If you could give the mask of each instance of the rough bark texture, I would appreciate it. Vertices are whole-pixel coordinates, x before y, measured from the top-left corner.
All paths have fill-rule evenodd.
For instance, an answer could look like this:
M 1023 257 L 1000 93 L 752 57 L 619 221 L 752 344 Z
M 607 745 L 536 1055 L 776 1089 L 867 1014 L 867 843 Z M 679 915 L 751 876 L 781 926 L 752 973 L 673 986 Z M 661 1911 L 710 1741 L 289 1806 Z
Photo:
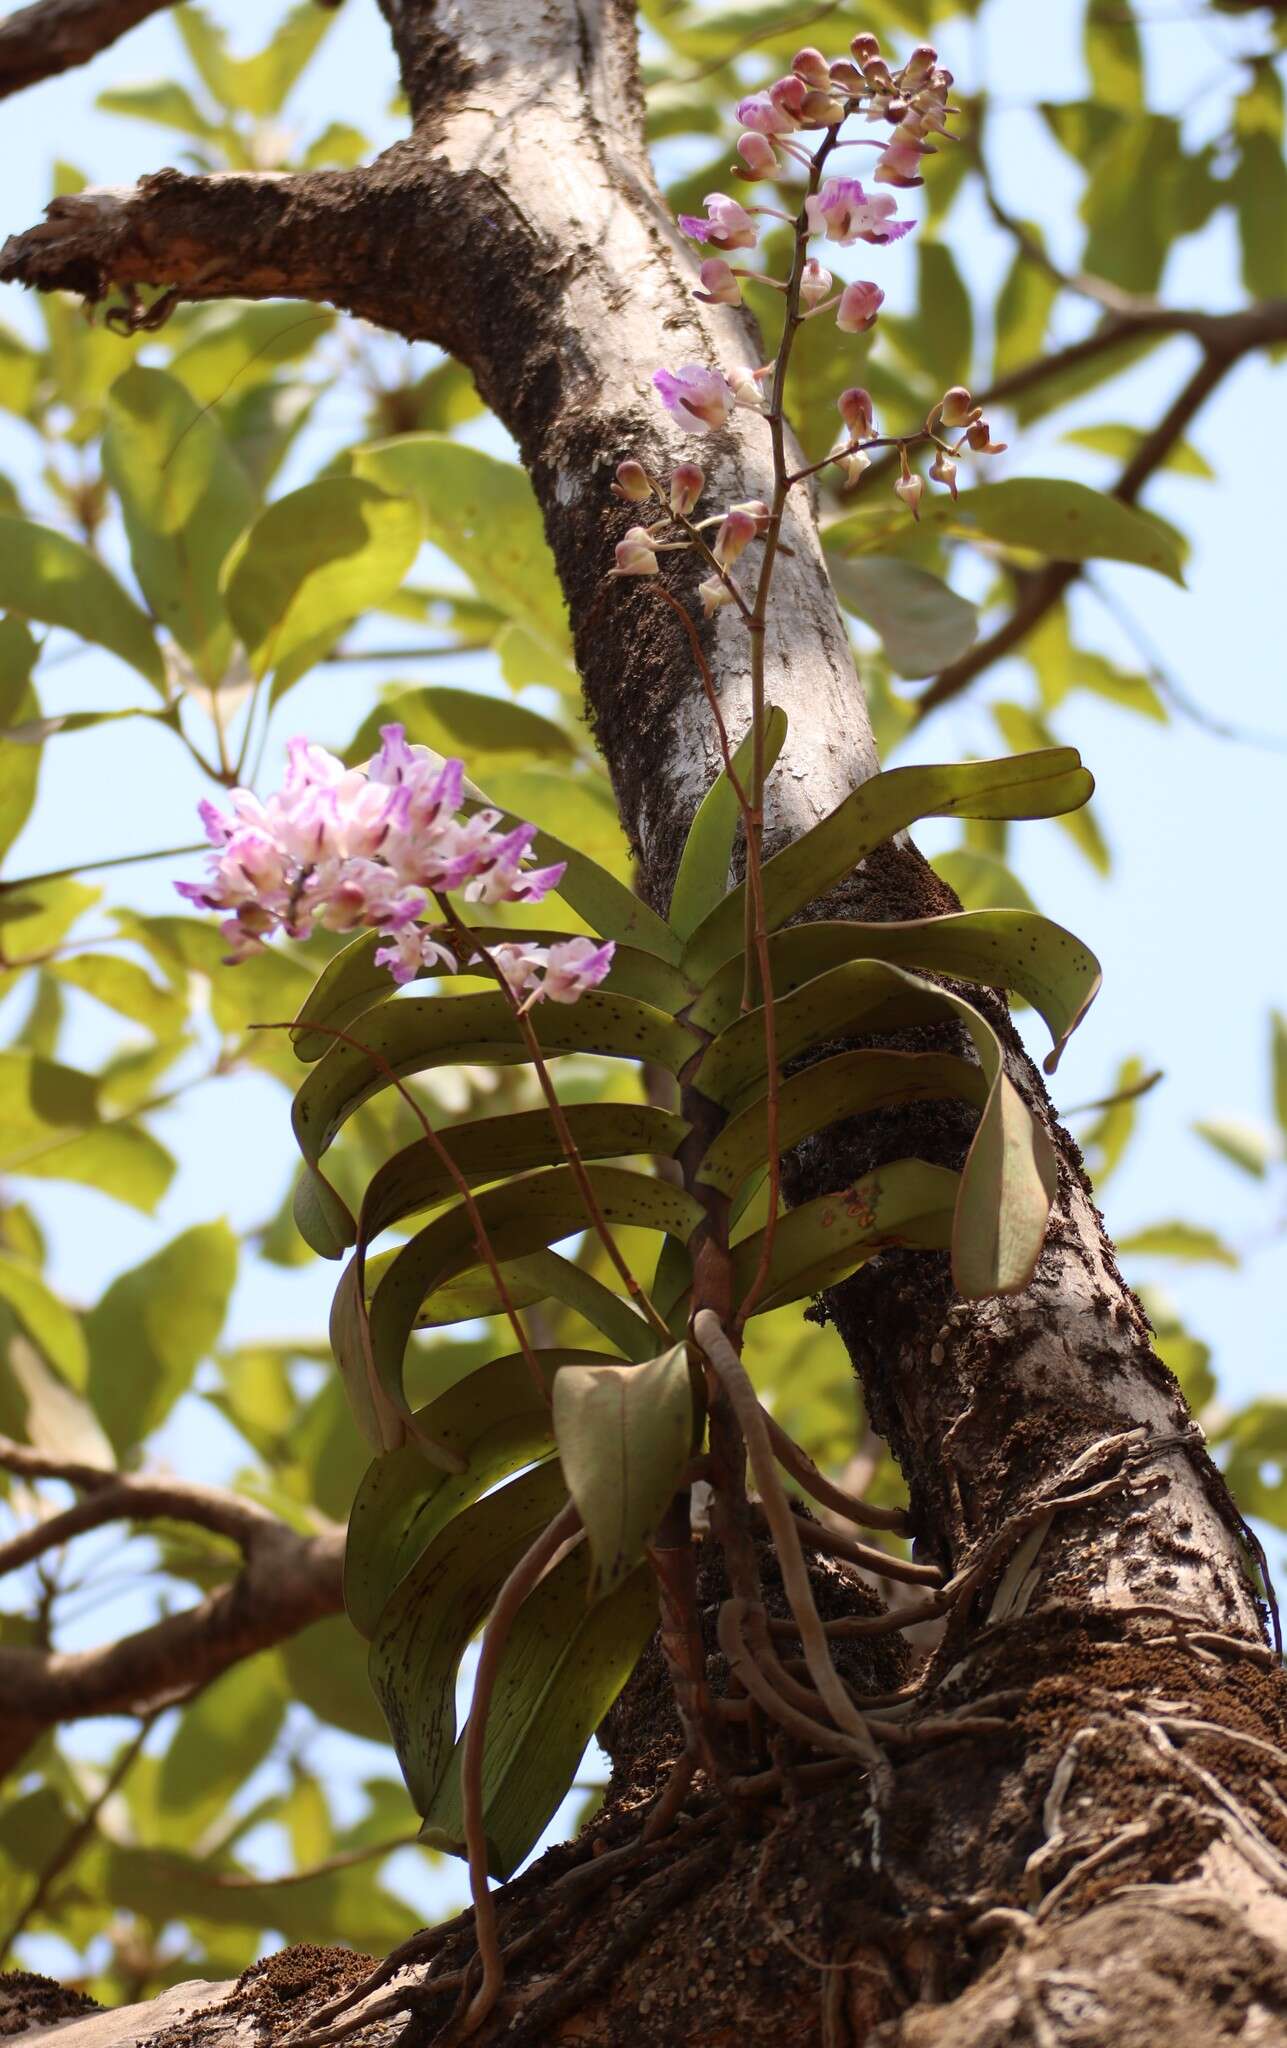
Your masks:
M 829 1301 L 875 1419 L 906 1471 L 921 1554 L 951 1568 L 979 1564 L 977 1595 L 936 1652 L 925 1710 L 944 1722 L 933 1746 L 896 1749 L 893 1789 L 877 1813 L 862 1778 L 789 1774 L 722 1810 L 697 1804 L 675 1835 L 586 1888 L 586 1849 L 555 1851 L 508 1891 L 501 1938 L 522 1943 L 484 2041 L 673 2044 L 871 2043 L 871 2048 L 1093 2048 L 1286 2041 L 1284 1688 L 1264 1640 L 1243 1530 L 1114 1262 L 1072 1143 L 1051 1120 L 1061 1179 L 1049 1240 L 1032 1284 L 1019 1298 L 968 1306 L 954 1300 L 944 1262 L 918 1254 L 883 1255 Z M 657 363 L 753 360 L 757 342 L 741 315 L 693 300 L 694 270 L 654 190 L 640 134 L 632 8 L 623 0 L 382 0 L 413 106 L 414 134 L 366 171 L 293 179 L 190 179 L 169 171 L 137 188 L 57 202 L 47 224 L 8 245 L 4 274 L 101 296 L 114 285 L 320 297 L 459 354 L 519 443 L 534 480 L 571 610 L 586 693 L 650 899 L 664 907 L 687 822 L 718 758 L 711 723 L 678 624 L 645 588 L 604 582 L 612 542 L 629 520 L 606 492 L 614 464 L 628 452 L 661 466 L 693 451 L 661 425 L 647 386 Z M 801 832 L 875 769 L 871 732 L 807 505 L 799 503 L 774 601 L 767 690 L 792 723 L 768 804 L 771 838 Z M 790 1166 L 796 1200 L 906 1153 L 959 1165 L 970 1130 L 966 1111 L 935 1104 L 865 1117 L 802 1147 Z M 604 1854 L 635 1841 L 640 1796 L 680 1741 L 666 1689 L 645 1663 L 612 1720 L 617 1796 L 595 1831 Z M 865 863 L 826 906 L 829 915 L 905 918 L 951 907 L 914 848 L 898 844 Z M 767 493 L 767 434 L 744 414 L 703 446 L 714 502 Z M 447 2042 L 468 1933 L 440 1945 L 407 2040 Z M 746 727 L 750 684 L 741 626 L 725 611 L 705 638 L 733 733 Z M 1014 1080 L 1049 1120 L 1045 1091 L 997 1005 Z M 185 2042 L 231 2040 L 227 2015 L 193 2021 Z

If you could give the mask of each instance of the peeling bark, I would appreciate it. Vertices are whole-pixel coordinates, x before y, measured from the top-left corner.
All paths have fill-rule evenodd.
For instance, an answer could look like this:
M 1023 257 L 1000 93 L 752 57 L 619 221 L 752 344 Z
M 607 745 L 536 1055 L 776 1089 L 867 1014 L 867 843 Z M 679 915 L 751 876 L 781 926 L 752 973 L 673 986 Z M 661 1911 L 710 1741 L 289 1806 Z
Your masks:
M 559 1899 L 578 1852 L 558 1851 L 508 1891 L 503 1939 L 550 1922 L 554 1954 L 535 1935 L 483 2040 L 672 2043 L 1056 2044 L 1267 2043 L 1286 2039 L 1282 1912 L 1284 1690 L 1266 1649 L 1243 1529 L 1115 1263 L 1076 1153 L 997 1002 L 1012 1077 L 1052 1130 L 1061 1179 L 1050 1235 L 1033 1283 L 1016 1299 L 960 1304 L 942 1259 L 891 1252 L 828 1298 L 874 1419 L 906 1471 L 921 1552 L 951 1570 L 982 1557 L 978 1587 L 932 1664 L 930 1712 L 1002 1724 L 898 1757 L 892 1807 L 874 1818 L 861 1782 L 818 1793 L 788 1779 L 736 1811 L 726 1835 L 683 1835 L 568 1916 Z M 660 419 L 648 385 L 657 363 L 759 360 L 747 316 L 693 300 L 694 268 L 656 194 L 642 141 L 632 9 L 624 0 L 382 0 L 413 111 L 414 133 L 363 171 L 275 179 L 156 177 L 127 192 L 56 202 L 45 225 L 9 242 L 0 274 L 89 296 L 144 283 L 190 298 L 278 293 L 326 300 L 459 355 L 518 442 L 537 491 L 570 609 L 587 699 L 650 901 L 664 908 L 688 821 L 717 764 L 715 737 L 681 629 L 645 587 L 605 583 L 612 543 L 630 521 L 606 491 L 615 464 L 629 452 L 661 471 L 694 448 Z M 876 769 L 872 735 L 808 504 L 798 492 L 772 608 L 767 696 L 789 714 L 790 734 L 767 796 L 770 842 L 803 832 Z M 798 1148 L 787 1184 L 797 1201 L 908 1153 L 959 1166 L 972 1118 L 959 1106 L 926 1105 L 859 1118 Z M 899 843 L 868 859 L 824 907 L 827 915 L 901 919 L 952 907 L 913 847 Z M 626 1840 L 644 1766 L 678 1741 L 663 1687 L 648 1709 L 646 1668 L 629 1691 L 616 1775 L 630 1789 L 600 1825 L 605 1846 Z M 714 502 L 769 493 L 767 432 L 741 413 L 701 447 Z M 724 611 L 704 636 L 733 736 L 749 722 L 749 672 L 742 628 Z M 430 1981 L 409 2039 L 447 2041 L 452 1993 L 438 1998 Z M 1081 1780 L 1063 1839 L 1056 1795 L 1070 1753 Z M 1175 1704 L 1217 1732 L 1155 1739 Z

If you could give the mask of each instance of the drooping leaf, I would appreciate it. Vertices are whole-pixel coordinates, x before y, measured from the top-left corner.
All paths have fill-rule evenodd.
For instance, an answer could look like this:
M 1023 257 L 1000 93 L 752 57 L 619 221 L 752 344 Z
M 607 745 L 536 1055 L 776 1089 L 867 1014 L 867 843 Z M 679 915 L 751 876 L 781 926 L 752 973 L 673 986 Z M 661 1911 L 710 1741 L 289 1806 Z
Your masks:
M 71 537 L 22 517 L 0 514 L 0 605 L 16 617 L 62 627 L 110 651 L 161 689 L 164 679 L 163 662 L 148 619 L 96 557 Z
M 88 1352 L 81 1320 L 46 1284 L 38 1272 L 26 1262 L 0 1253 L 0 1300 L 8 1306 L 35 1345 L 75 1389 L 85 1387 L 88 1372 Z
M 140 1265 L 113 1281 L 100 1301 L 88 1312 L 85 1324 L 90 1354 L 89 1384 L 94 1406 L 119 1452 L 130 1450 L 162 1422 L 219 1336 L 236 1274 L 238 1241 L 223 1222 L 192 1227 Z
M 1035 478 L 1011 479 L 974 487 L 954 501 L 945 495 L 926 500 L 921 512 L 920 529 L 968 538 L 980 537 L 1055 560 L 1113 559 L 1150 568 L 1183 585 L 1182 558 L 1172 532 L 1148 514 L 1070 479 Z M 902 508 L 894 500 L 893 509 L 882 503 L 849 514 L 825 528 L 827 552 L 842 556 L 874 553 L 902 531 Z
M 198 407 L 183 385 L 163 371 L 135 366 L 117 380 L 108 399 L 108 426 L 103 445 L 103 465 L 120 498 L 136 576 L 154 614 L 190 656 L 201 678 L 213 688 L 223 678 L 232 649 L 232 629 L 219 589 L 219 575 L 225 556 L 254 515 L 256 500 L 250 482 L 228 445 L 213 413 Z
M 603 1362 L 601 1353 L 547 1348 L 536 1353 L 543 1384 L 536 1386 L 526 1360 L 517 1353 L 501 1357 L 464 1376 L 417 1412 L 426 1433 L 461 1454 L 467 1469 L 452 1475 L 428 1464 L 414 1442 L 374 1460 L 359 1487 L 350 1518 L 345 1561 L 345 1602 L 352 1623 L 367 1637 L 374 1637 L 384 1606 L 411 1567 L 459 1511 L 515 1471 L 548 1452 L 553 1444 L 549 1396 L 557 1373 L 565 1365 Z
M 305 486 L 272 503 L 255 521 L 223 566 L 224 601 L 257 677 L 283 665 L 300 650 L 340 630 L 346 621 L 374 607 L 398 587 L 418 553 L 421 540 L 420 519 L 410 499 L 393 497 L 356 477 L 331 477 Z
M 495 1680 L 488 1717 L 482 1769 L 483 1808 L 490 1874 L 501 1880 L 512 1875 L 540 1837 L 572 1784 L 587 1743 L 628 1679 L 656 1626 L 656 1595 L 650 1572 L 638 1568 L 603 1598 L 588 1596 L 585 1548 L 566 1557 L 525 1600 L 512 1627 Z M 462 1855 L 464 1840 L 460 1771 L 463 1735 L 442 1775 L 420 1838 L 451 1853 Z
M 847 960 L 874 959 L 948 975 L 1019 993 L 1039 1011 L 1051 1031 L 1054 1047 L 1045 1064 L 1053 1072 L 1066 1043 L 1098 993 L 1101 977 L 1098 961 L 1070 932 L 1033 912 L 1003 909 L 965 912 L 931 919 L 871 924 L 854 921 L 817 921 L 774 934 L 767 942 L 775 996 L 785 998 L 830 967 Z M 692 1023 L 711 1033 L 725 1030 L 738 1015 L 741 998 L 741 963 L 729 962 L 712 978 L 690 1012 Z
M 680 938 L 687 938 L 721 898 L 727 886 L 729 866 L 740 820 L 739 803 L 726 769 L 722 769 L 696 811 L 686 839 L 672 893 L 668 921 Z M 787 718 L 781 710 L 770 705 L 765 711 L 763 753 L 765 778 L 778 760 L 787 732 Z M 733 773 L 747 794 L 753 765 L 753 738 L 749 732 L 732 754 Z
M 918 1054 L 869 1049 L 834 1056 L 782 1081 L 778 1106 L 778 1142 L 784 1153 L 804 1138 L 840 1119 L 897 1104 L 956 1097 L 983 1109 L 988 1088 L 981 1070 L 965 1059 L 946 1054 Z M 729 1119 L 703 1157 L 696 1178 L 731 1196 L 748 1176 L 764 1166 L 767 1156 L 767 1108 L 763 1096 Z
M 835 1284 L 880 1252 L 897 1246 L 938 1250 L 949 1244 L 958 1185 L 956 1174 L 918 1160 L 900 1160 L 864 1177 L 852 1186 L 800 1206 L 779 1219 L 770 1263 L 768 1283 L 756 1306 L 757 1315 Z M 760 1262 L 762 1233 L 757 1233 L 737 1245 L 733 1254 L 735 1295 L 745 1293 Z
M 640 1561 L 677 1487 L 694 1445 L 694 1397 L 685 1344 L 679 1344 L 641 1365 L 566 1366 L 554 1384 L 553 1419 L 556 1444 L 570 1495 L 579 1512 L 591 1552 L 590 1597 L 614 1590 Z
M 387 1068 L 400 1077 L 459 1062 L 511 1065 L 526 1062 L 527 1052 L 504 996 L 499 991 L 475 996 L 404 999 L 371 1012 L 363 1019 L 362 1040 L 370 1054 L 341 1043 L 332 1047 L 306 1077 L 295 1098 L 293 1121 L 300 1149 L 311 1163 L 317 1161 L 345 1120 L 370 1097 L 389 1085 Z M 676 1073 L 695 1050 L 692 1034 L 670 1017 L 636 1000 L 595 990 L 568 1007 L 544 1006 L 533 1013 L 534 1030 L 544 1053 L 596 1052 L 616 1057 L 651 1060 Z
M 987 1020 L 966 1001 L 881 962 L 857 959 L 831 968 L 776 1004 L 777 1056 L 781 1062 L 837 1036 L 894 1030 L 948 1013 L 968 1030 L 988 1084 L 987 1101 L 962 1171 L 952 1239 L 954 1283 L 966 1299 L 1017 1291 L 1027 1284 L 1041 1249 L 1056 1182 L 1055 1156 L 1043 1124 L 1034 1116 L 1005 1072 L 1000 1044 Z M 741 1109 L 759 1092 L 765 1068 L 763 1016 L 753 1010 L 714 1039 L 697 1071 L 696 1084 L 714 1099 Z
M 361 1347 L 353 1358 L 352 1302 L 345 1299 L 342 1282 L 332 1323 L 333 1347 L 351 1385 L 365 1373 L 377 1425 L 383 1430 L 376 1447 L 393 1448 L 401 1441 L 396 1422 L 410 1418 L 402 1385 L 404 1353 L 422 1301 L 448 1278 L 480 1262 L 473 1222 L 463 1202 L 435 1217 L 402 1247 L 383 1271 L 370 1302 L 370 1361 Z M 590 1220 L 576 1178 L 569 1167 L 557 1167 L 518 1176 L 475 1197 L 475 1206 L 497 1258 L 513 1258 L 541 1249 L 588 1227 Z M 670 1183 L 621 1168 L 591 1165 L 583 1169 L 605 1221 L 612 1229 L 628 1224 L 688 1238 L 704 1213 L 692 1197 Z M 358 1261 L 348 1269 L 355 1287 Z
M 1054 736 L 1046 722 L 1026 706 L 1010 703 L 994 703 L 989 708 L 994 721 L 1005 742 L 1015 751 L 1016 758 L 1029 758 L 1031 749 L 1045 747 L 1053 744 Z M 1069 807 L 1060 813 L 1057 820 L 1059 826 L 1100 874 L 1107 874 L 1111 867 L 1111 854 L 1094 811 L 1084 804 L 1077 807 Z
M 833 583 L 844 607 L 870 625 L 879 635 L 891 668 L 902 677 L 917 678 L 932 676 L 965 653 L 977 637 L 978 609 L 939 578 L 919 566 L 890 557 L 838 558 L 830 562 Z
M 932 816 L 1011 818 L 1051 817 L 1086 804 L 1094 784 L 1074 749 L 1055 748 L 1000 761 L 895 769 L 872 778 L 852 793 L 821 823 L 766 862 L 763 879 L 767 922 L 771 930 L 850 872 L 873 848 L 921 818 Z M 744 887 L 738 887 L 703 920 L 684 949 L 683 970 L 702 983 L 741 947 L 744 918 Z
M 510 1570 L 567 1500 L 562 1472 L 555 1459 L 539 1465 L 456 1514 L 405 1575 L 381 1613 L 370 1656 L 370 1672 L 413 1803 L 421 1814 L 428 1812 L 452 1758 L 456 1732 L 455 1695 L 457 1669 L 465 1649 Z

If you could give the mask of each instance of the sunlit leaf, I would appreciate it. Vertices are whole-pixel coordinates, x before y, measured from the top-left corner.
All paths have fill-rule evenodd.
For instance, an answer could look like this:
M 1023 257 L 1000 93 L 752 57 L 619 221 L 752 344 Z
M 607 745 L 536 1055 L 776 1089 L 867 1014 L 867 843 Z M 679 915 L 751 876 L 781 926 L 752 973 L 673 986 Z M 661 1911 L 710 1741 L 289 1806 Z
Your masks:
M 1163 1257 L 1186 1263 L 1203 1263 L 1234 1267 L 1240 1264 L 1239 1256 L 1213 1231 L 1179 1219 L 1154 1224 L 1118 1237 L 1117 1250 L 1126 1256 Z
M 923 502 L 921 529 L 992 541 L 1057 560 L 1113 559 L 1149 568 L 1183 584 L 1182 561 L 1173 534 L 1150 515 L 1073 480 L 1032 477 L 979 485 L 954 500 L 943 494 Z M 841 555 L 874 553 L 905 529 L 905 514 L 896 500 L 882 501 L 833 521 L 824 531 L 828 552 Z
M 1258 1125 L 1232 1117 L 1202 1119 L 1192 1126 L 1194 1132 L 1225 1159 L 1253 1177 L 1264 1178 L 1277 1151 L 1273 1136 Z
M 352 477 L 331 477 L 304 487 L 273 503 L 261 514 L 224 565 L 224 600 L 257 677 L 285 663 L 294 653 L 377 604 L 400 584 L 420 549 L 420 521 L 413 505 Z
M 16 617 L 62 627 L 118 656 L 159 688 L 164 684 L 162 657 L 145 614 L 131 600 L 110 572 L 82 544 L 59 532 L 26 519 L 0 514 L 0 605 Z
M 882 1250 L 899 1247 L 942 1249 L 950 1242 L 958 1183 L 956 1174 L 918 1160 L 900 1160 L 835 1193 L 801 1205 L 779 1219 L 769 1269 L 768 1284 L 756 1307 L 760 1314 L 838 1283 Z M 754 1234 L 734 1248 L 734 1293 L 746 1291 L 760 1263 L 761 1233 Z
M 668 921 L 680 938 L 687 938 L 725 892 L 732 853 L 740 822 L 740 805 L 727 771 L 722 769 L 697 808 L 684 845 L 672 893 Z M 787 733 L 787 718 L 777 707 L 768 706 L 764 722 L 763 758 L 765 779 L 776 763 Z M 748 795 L 753 765 L 753 737 L 749 732 L 732 754 L 733 775 Z
M 85 1318 L 90 1352 L 90 1389 L 95 1408 L 120 1452 L 132 1448 L 162 1422 L 219 1336 L 237 1272 L 237 1240 L 223 1222 L 192 1227 L 140 1265 L 117 1278 Z

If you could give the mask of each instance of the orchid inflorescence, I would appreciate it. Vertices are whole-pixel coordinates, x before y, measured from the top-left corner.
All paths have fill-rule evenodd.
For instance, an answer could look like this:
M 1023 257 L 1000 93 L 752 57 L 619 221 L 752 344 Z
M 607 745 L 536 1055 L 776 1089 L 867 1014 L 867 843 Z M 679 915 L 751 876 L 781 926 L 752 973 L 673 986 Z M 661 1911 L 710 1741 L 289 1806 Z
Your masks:
M 199 809 L 213 850 L 205 882 L 176 882 L 177 893 L 204 909 L 230 912 L 222 927 L 234 963 L 259 951 L 275 932 L 303 940 L 317 927 L 342 934 L 372 928 L 389 942 L 373 956 L 401 984 L 423 971 L 457 971 L 457 951 L 422 921 L 432 899 L 458 890 L 466 903 L 537 903 L 560 884 L 565 866 L 529 867 L 534 825 L 501 830 L 501 813 L 485 806 L 460 815 L 464 792 L 463 764 L 408 744 L 401 724 L 381 727 L 382 748 L 364 768 L 352 768 L 302 736 L 289 741 L 286 780 L 265 802 L 243 788 L 231 791 L 231 819 L 207 801 Z M 486 956 L 514 994 L 531 1004 L 543 998 L 567 1004 L 603 980 L 611 965 L 614 945 L 577 937 L 548 946 L 521 939 L 489 945 Z
M 879 150 L 872 182 L 906 189 L 922 184 L 920 160 L 936 152 L 936 138 L 954 140 L 949 131 L 951 77 L 930 45 L 919 45 L 900 68 L 891 69 L 874 34 L 855 35 L 848 56 L 830 60 L 812 46 L 796 52 L 790 73 L 740 102 L 737 111 L 742 127 L 733 174 L 746 183 L 785 182 L 804 172 L 809 186 L 797 215 L 770 205 L 748 205 L 722 192 L 707 195 L 705 216 L 679 215 L 686 236 L 715 252 L 700 263 L 699 299 L 711 304 L 740 305 L 743 279 L 783 292 L 788 300 L 788 329 L 833 310 L 839 330 L 859 335 L 875 326 L 885 294 L 872 280 L 839 283 L 817 257 L 804 254 L 809 240 L 818 235 L 847 248 L 857 242 L 886 247 L 909 233 L 915 222 L 897 215 L 897 202 L 890 193 L 868 192 L 857 178 L 821 174 L 835 149 L 868 146 Z M 878 435 L 868 392 L 852 386 L 838 397 L 843 429 L 825 461 L 813 468 L 839 467 L 847 485 L 854 485 L 871 463 L 870 448 L 888 445 L 898 450 L 901 471 L 893 489 L 917 519 L 926 482 L 910 468 L 908 446 L 927 442 L 934 450 L 928 475 L 957 497 L 957 459 L 962 452 L 998 453 L 987 423 L 963 386 L 948 390 L 913 435 Z M 693 528 L 675 496 L 630 459 L 617 470 L 617 494 L 632 502 L 669 501 L 670 518 L 632 528 L 617 547 L 614 575 L 655 575 L 660 551 L 697 546 L 715 572 L 699 588 L 705 612 L 740 601 L 727 569 L 750 538 L 743 505 Z M 738 407 L 773 416 L 781 401 L 773 361 L 763 367 L 690 365 L 655 372 L 653 384 L 663 407 L 690 432 L 721 430 Z M 796 237 L 796 261 L 787 280 L 729 262 L 729 254 L 756 247 L 761 216 L 790 224 Z M 843 123 L 857 114 L 892 131 L 885 136 L 841 138 Z M 713 549 L 701 541 L 701 527 L 718 524 L 721 531 Z M 823 139 L 812 152 L 797 137 L 820 129 Z

